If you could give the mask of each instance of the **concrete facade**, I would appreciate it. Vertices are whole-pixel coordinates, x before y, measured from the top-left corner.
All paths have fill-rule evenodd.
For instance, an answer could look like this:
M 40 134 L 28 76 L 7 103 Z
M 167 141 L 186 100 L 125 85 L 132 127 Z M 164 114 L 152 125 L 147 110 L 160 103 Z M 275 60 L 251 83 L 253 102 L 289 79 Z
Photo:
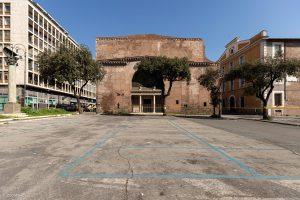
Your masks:
M 21 94 L 16 97 L 20 104 L 37 108 L 56 105 L 61 97 L 65 99 L 72 98 L 75 103 L 76 101 L 73 97 L 73 92 L 67 82 L 61 85 L 56 84 L 52 86 L 48 84 L 47 80 L 40 76 L 38 66 L 36 61 L 38 54 L 46 50 L 54 51 L 62 44 L 64 44 L 75 48 L 79 45 L 76 42 L 62 26 L 54 19 L 38 4 L 31 0 L 0 0 L 0 113 L 3 109 L 4 105 L 7 101 L 8 66 L 3 55 L 2 48 L 14 46 L 14 50 L 23 58 L 18 63 L 16 74 L 17 87 L 24 90 Z M 96 88 L 95 84 L 89 84 L 84 88 L 83 97 L 87 102 L 95 102 L 96 96 Z M 82 83 L 78 82 L 78 89 Z
M 278 48 L 283 54 L 284 58 L 293 58 L 300 59 L 300 38 L 269 38 L 267 31 L 262 31 L 248 40 L 240 40 L 236 38 L 226 45 L 226 49 L 225 51 L 219 60 L 220 66 L 225 73 L 231 68 L 239 65 L 245 62 L 252 62 L 266 58 L 274 57 Z M 300 81 L 299 77 L 288 77 L 284 80 L 277 82 L 268 102 L 268 110 L 270 116 L 285 115 L 300 115 Z M 254 96 L 249 96 L 244 94 L 244 84 L 243 80 L 235 80 L 223 83 L 223 111 L 226 113 L 253 114 L 259 114 L 262 110 L 262 106 L 260 100 Z
M 161 112 L 160 90 L 153 88 L 144 88 L 134 89 L 133 81 L 133 77 L 136 71 L 135 67 L 142 57 L 153 56 L 181 57 L 185 57 L 189 59 L 192 78 L 189 84 L 184 81 L 175 83 L 172 88 L 171 94 L 166 100 L 167 112 L 172 113 L 211 113 L 209 93 L 206 89 L 199 85 L 197 79 L 205 70 L 207 66 L 213 66 L 214 64 L 206 59 L 205 54 L 205 49 L 203 41 L 198 38 L 177 38 L 165 36 L 153 35 L 132 35 L 134 36 L 116 37 L 98 37 L 96 43 L 96 58 L 103 63 L 106 75 L 102 81 L 97 84 L 97 106 L 99 111 L 112 113 L 123 112 L 134 112 L 134 104 L 142 101 L 142 107 L 136 112 Z M 148 105 L 149 109 L 145 109 Z

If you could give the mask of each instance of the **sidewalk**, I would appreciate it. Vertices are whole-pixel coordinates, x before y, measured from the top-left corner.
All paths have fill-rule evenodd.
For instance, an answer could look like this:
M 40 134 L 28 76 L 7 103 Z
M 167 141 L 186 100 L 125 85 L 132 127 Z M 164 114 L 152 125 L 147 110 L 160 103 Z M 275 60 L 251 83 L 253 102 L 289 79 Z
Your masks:
M 36 120 L 40 119 L 53 118 L 62 117 L 66 117 L 74 115 L 75 114 L 62 114 L 58 115 L 54 115 L 40 116 L 35 116 L 29 117 L 31 116 L 22 117 L 8 118 L 4 119 L 0 119 L 0 125 L 6 124 L 10 122 L 20 121 L 27 120 Z
M 266 122 L 270 123 L 274 123 L 286 125 L 300 126 L 300 117 L 287 116 L 277 117 L 273 117 L 273 119 L 271 120 L 262 120 L 262 116 L 256 115 L 223 115 L 222 117 L 225 119 L 233 119 L 231 120 L 237 119 L 250 120 Z

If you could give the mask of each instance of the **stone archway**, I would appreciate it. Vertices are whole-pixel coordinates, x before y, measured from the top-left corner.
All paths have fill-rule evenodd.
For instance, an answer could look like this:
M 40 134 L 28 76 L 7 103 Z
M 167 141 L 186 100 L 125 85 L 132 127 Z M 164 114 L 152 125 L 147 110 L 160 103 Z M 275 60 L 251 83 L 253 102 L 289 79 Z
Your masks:
M 141 70 L 139 70 L 134 73 L 132 80 L 131 100 L 132 104 L 132 112 L 135 113 L 156 113 L 161 112 L 161 102 L 162 104 L 161 97 L 161 92 L 162 84 L 156 81 L 155 75 L 147 73 Z

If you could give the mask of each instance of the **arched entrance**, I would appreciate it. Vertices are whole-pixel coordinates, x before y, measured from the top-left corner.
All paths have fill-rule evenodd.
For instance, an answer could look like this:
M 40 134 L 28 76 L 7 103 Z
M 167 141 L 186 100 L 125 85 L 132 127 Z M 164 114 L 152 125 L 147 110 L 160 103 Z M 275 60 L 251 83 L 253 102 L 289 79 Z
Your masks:
M 158 113 L 162 112 L 161 105 L 161 89 L 160 89 L 162 86 L 156 80 L 154 75 L 145 72 L 140 70 L 139 70 L 137 71 L 136 71 L 132 79 L 131 99 L 132 105 L 132 112 L 135 113 Z

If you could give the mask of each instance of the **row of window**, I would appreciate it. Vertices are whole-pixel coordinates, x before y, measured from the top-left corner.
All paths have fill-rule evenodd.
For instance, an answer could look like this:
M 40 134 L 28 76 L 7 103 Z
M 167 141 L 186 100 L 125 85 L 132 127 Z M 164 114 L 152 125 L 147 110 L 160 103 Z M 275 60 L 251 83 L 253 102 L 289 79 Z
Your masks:
M 4 15 L 10 15 L 11 13 L 11 7 L 10 3 L 0 3 L 0 15 L 6 14 Z
M 222 100 L 222 103 L 224 107 L 229 107 L 238 108 L 238 107 L 242 108 L 246 107 L 245 101 L 245 97 L 243 97 L 237 98 L 235 101 L 235 97 L 232 96 L 228 99 L 226 99 L 226 98 Z M 283 106 L 283 93 L 281 92 L 274 92 L 273 95 L 273 105 L 277 107 Z
M 241 97 L 237 99 L 234 98 L 236 97 L 231 96 L 233 97 L 231 97 L 228 99 L 226 98 L 222 100 L 222 103 L 223 107 L 227 107 L 236 108 L 238 107 L 243 108 L 245 107 L 245 97 Z
M 35 10 L 31 7 L 29 5 L 29 30 L 37 36 L 47 41 L 54 46 L 55 46 L 53 42 L 54 40 L 60 41 L 55 43 L 59 44 L 59 42 L 65 44 L 71 46 L 75 46 L 68 38 L 67 36 L 60 31 L 54 26 L 49 22 L 41 15 Z
M 30 72 L 28 72 L 28 83 L 31 84 L 43 87 L 45 87 L 62 91 L 64 92 L 73 93 L 72 89 L 70 85 L 65 83 L 61 84 L 55 84 L 55 86 L 51 86 L 46 79 L 41 78 L 38 74 Z M 92 89 L 93 86 L 89 85 L 87 85 L 86 89 L 83 90 L 83 95 L 86 96 L 94 98 L 95 97 L 95 93 L 94 89 L 92 92 L 93 87 Z M 79 88 L 77 86 L 76 91 L 77 92 L 79 92 Z

